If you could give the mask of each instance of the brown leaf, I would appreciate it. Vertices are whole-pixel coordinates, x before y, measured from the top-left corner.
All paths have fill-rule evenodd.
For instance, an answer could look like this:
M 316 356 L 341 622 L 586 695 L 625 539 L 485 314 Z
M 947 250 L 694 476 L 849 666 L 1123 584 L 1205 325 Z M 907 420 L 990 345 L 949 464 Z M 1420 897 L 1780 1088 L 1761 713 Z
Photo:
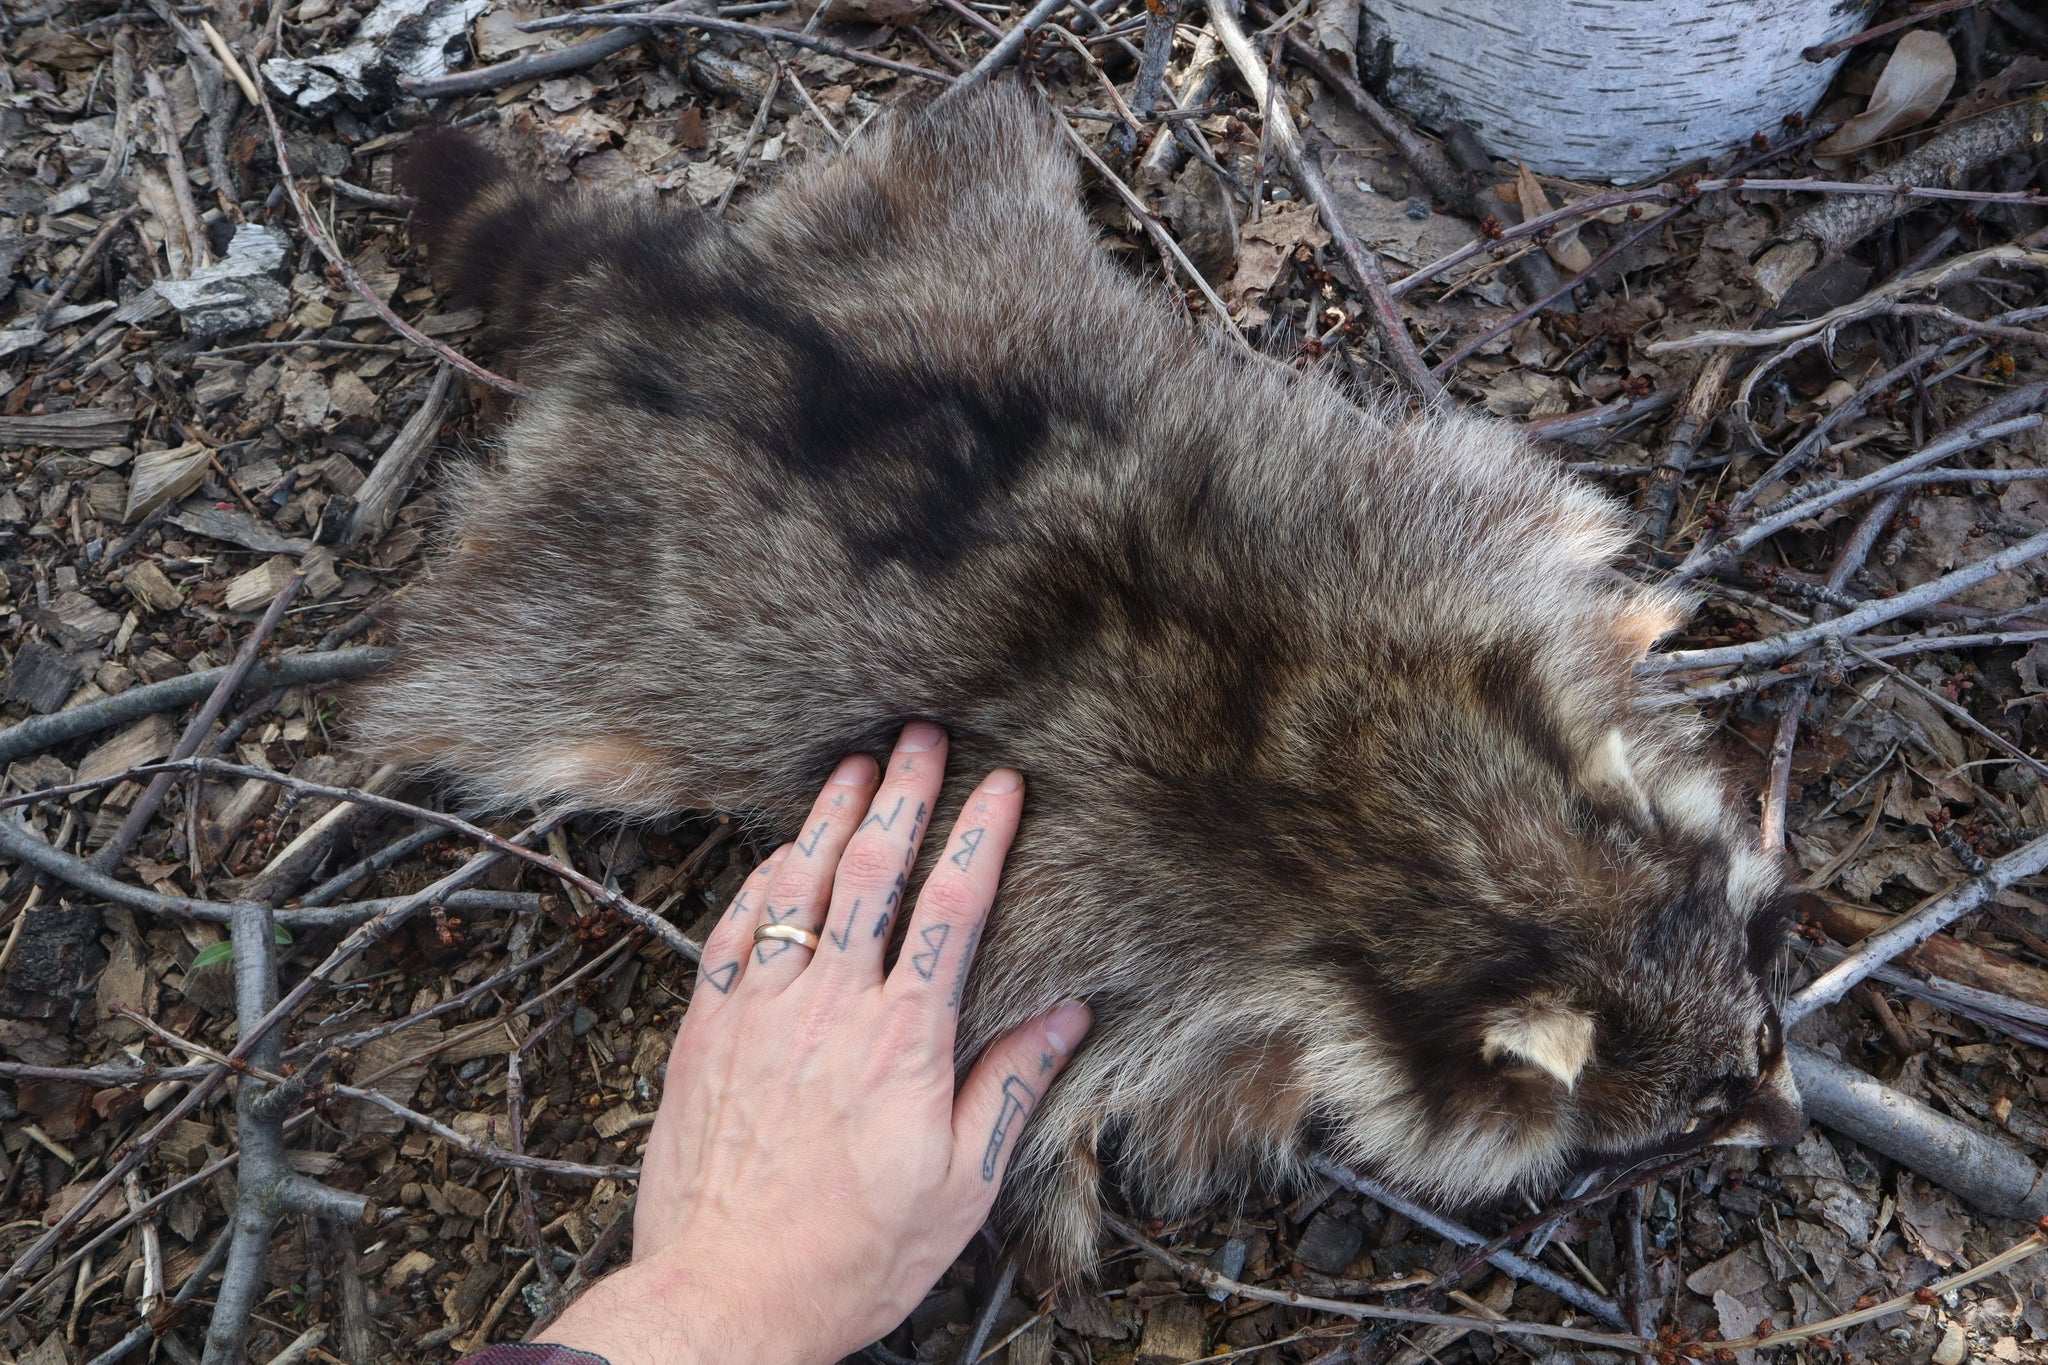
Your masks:
M 1928 120 L 1941 106 L 1955 82 L 1957 66 L 1953 51 L 1944 36 L 1931 30 L 1914 30 L 1900 40 L 1881 76 L 1865 111 L 1849 120 L 1815 148 L 1817 156 L 1847 157 Z

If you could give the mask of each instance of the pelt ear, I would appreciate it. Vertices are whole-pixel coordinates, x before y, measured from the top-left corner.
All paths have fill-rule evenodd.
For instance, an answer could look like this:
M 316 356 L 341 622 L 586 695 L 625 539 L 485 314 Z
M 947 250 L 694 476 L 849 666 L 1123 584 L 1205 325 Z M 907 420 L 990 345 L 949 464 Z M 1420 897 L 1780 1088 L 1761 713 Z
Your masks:
M 1571 1090 L 1593 1054 L 1594 1023 L 1590 1015 L 1554 997 L 1538 997 L 1494 1014 L 1483 1035 L 1483 1056 L 1490 1062 L 1506 1058 L 1541 1069 Z

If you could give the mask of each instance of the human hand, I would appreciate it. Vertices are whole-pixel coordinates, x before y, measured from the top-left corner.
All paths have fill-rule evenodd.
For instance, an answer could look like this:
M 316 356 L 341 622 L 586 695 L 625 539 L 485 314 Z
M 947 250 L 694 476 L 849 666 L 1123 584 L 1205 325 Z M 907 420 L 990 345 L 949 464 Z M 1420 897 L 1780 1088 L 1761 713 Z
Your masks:
M 883 957 L 943 774 L 947 738 L 935 725 L 915 721 L 904 730 L 885 774 L 865 755 L 843 760 L 810 813 L 799 842 L 780 848 L 749 878 L 706 943 L 695 990 L 673 1050 L 636 1202 L 634 1261 L 570 1305 L 546 1340 L 605 1356 L 614 1365 L 743 1361 L 774 1365 L 829 1365 L 892 1330 L 934 1284 L 985 1221 L 1025 1122 L 1090 1025 L 1088 1007 L 1074 1000 L 1014 1030 L 989 1048 L 955 1095 L 953 1052 L 959 996 L 1022 809 L 1022 778 L 998 768 L 972 792 L 917 900 L 899 961 L 884 979 Z M 818 947 L 752 937 L 760 924 L 790 925 L 819 934 Z

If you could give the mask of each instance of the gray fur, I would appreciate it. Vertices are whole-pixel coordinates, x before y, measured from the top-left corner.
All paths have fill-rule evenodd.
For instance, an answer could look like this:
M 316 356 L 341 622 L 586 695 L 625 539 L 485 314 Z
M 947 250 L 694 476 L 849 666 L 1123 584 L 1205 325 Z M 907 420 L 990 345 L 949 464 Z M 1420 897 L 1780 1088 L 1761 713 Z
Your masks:
M 1683 605 L 1610 569 L 1626 533 L 1618 509 L 1497 423 L 1465 413 L 1360 410 L 1326 385 L 1195 334 L 1103 255 L 1079 206 L 1073 165 L 1030 100 L 995 89 L 953 110 L 886 121 L 837 162 L 765 193 L 734 229 L 613 203 L 542 199 L 483 173 L 424 206 L 438 269 L 509 317 L 534 397 L 501 434 L 499 463 L 462 481 L 449 552 L 404 608 L 395 670 L 360 690 L 349 716 L 362 746 L 451 776 L 480 804 L 562 803 L 648 814 L 692 807 L 751 812 L 788 834 L 839 754 L 884 747 L 904 718 L 931 717 L 954 737 L 947 806 L 997 763 L 1027 774 L 1030 806 L 963 1008 L 961 1064 L 1018 1021 L 1078 993 L 1095 1007 L 1096 1031 L 1038 1110 L 1016 1158 L 1001 1215 L 1043 1272 L 1085 1275 L 1096 1253 L 1104 1155 L 1139 1211 L 1172 1215 L 1254 1180 L 1299 1177 L 1312 1144 L 1430 1198 L 1459 1203 L 1553 1186 L 1577 1164 L 1673 1143 L 1782 1137 L 1797 1114 L 1746 931 L 1764 932 L 1776 876 L 1703 763 L 1693 722 L 1642 702 L 1633 666 Z

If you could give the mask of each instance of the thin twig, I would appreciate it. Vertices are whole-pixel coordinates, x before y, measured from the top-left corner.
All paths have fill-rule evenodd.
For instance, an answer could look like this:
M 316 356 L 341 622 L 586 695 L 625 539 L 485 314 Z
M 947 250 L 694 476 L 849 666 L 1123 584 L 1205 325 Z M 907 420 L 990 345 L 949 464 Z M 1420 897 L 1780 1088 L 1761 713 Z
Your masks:
M 1861 941 L 1842 960 L 1791 997 L 1780 1012 L 1787 1028 L 1818 1009 L 1837 1001 L 1875 969 L 1930 938 L 1956 920 L 1977 910 L 2005 887 L 2048 868 L 2048 836 L 2040 837 L 1993 861 L 1985 872 L 1963 881 L 1949 891 L 1928 900 Z
M 327 1087 L 332 1094 L 378 1106 L 448 1143 L 464 1154 L 492 1164 L 518 1168 L 570 1178 L 589 1179 L 638 1179 L 639 1167 L 615 1164 L 594 1165 L 525 1155 L 474 1140 L 432 1117 L 421 1113 L 378 1091 L 339 1084 Z
M 1273 1290 L 1246 1284 L 1172 1253 L 1110 1215 L 1105 1222 L 1118 1235 L 1199 1287 L 1258 1301 L 1362 1319 L 1450 1327 L 1493 1335 L 1521 1335 L 1575 1342 L 1635 1353 L 1656 1346 L 1651 1339 L 1624 1334 L 1599 1332 L 1541 1324 L 1494 1321 L 1481 1317 L 1389 1308 Z
M 259 85 L 260 106 L 268 126 L 279 167 L 280 182 L 292 204 L 302 231 L 347 285 L 375 311 L 384 322 L 407 341 L 434 354 L 484 384 L 518 397 L 531 397 L 531 390 L 486 368 L 403 320 L 328 238 L 295 181 L 281 126 L 266 92 Z
M 963 77 L 951 78 L 952 88 L 933 102 L 931 109 L 938 110 L 962 99 L 970 92 L 986 84 L 992 75 L 1015 59 L 1035 30 L 1068 4 L 1071 0 L 1037 0 L 1036 4 Z
M 1318 1173 L 1407 1217 L 1458 1246 L 1482 1245 L 1487 1240 L 1475 1231 L 1399 1195 L 1381 1184 L 1322 1157 L 1311 1162 Z M 1620 1326 L 1627 1321 L 1618 1305 L 1604 1296 L 1593 1293 L 1537 1263 L 1503 1248 L 1489 1253 L 1486 1261 L 1504 1272 L 1546 1290 L 1599 1319 Z
M 1235 340 L 1249 349 L 1250 344 L 1229 314 L 1224 302 L 1141 200 L 1099 157 L 1063 115 L 1059 115 L 1060 126 L 1083 157 L 1097 173 L 1118 195 L 1133 218 L 1146 230 L 1162 253 L 1172 259 L 1202 294 L 1217 321 Z
M 657 12 L 644 15 L 574 15 L 530 21 L 516 26 L 522 31 L 541 31 L 564 27 L 615 27 L 641 29 L 692 28 L 808 48 L 845 60 L 950 85 L 961 79 L 918 66 L 878 56 L 815 35 L 760 26 L 698 14 Z
M 1674 651 L 1651 656 L 1640 668 L 1649 672 L 1743 664 L 1772 664 L 1801 652 L 1828 637 L 1856 635 L 1872 627 L 1947 600 L 1987 580 L 2048 554 L 2048 532 L 2044 532 L 1970 565 L 1887 598 L 1868 602 L 1835 620 L 1768 637 L 1747 644 L 1704 649 Z
M 1850 50 L 1857 46 L 1886 37 L 1929 20 L 1982 2 L 1982 0 L 1937 0 L 1891 21 L 1876 25 L 1843 38 L 1802 48 L 1801 55 L 1806 61 L 1818 63 Z
M 1422 359 L 1390 294 L 1377 256 L 1365 249 L 1343 219 L 1321 167 L 1306 151 L 1285 99 L 1277 95 L 1275 87 L 1228 4 L 1212 4 L 1209 9 L 1210 24 L 1256 103 L 1270 108 L 1266 124 L 1297 182 L 1314 203 L 1365 302 L 1391 369 L 1417 400 L 1427 403 L 1441 396 L 1443 388 Z
M 231 698 L 241 689 L 262 649 L 307 579 L 302 569 L 294 573 L 280 589 L 204 703 L 186 727 L 171 751 L 171 759 L 184 759 L 197 753 Z M 146 830 L 174 781 L 174 775 L 166 772 L 152 779 L 108 842 L 89 860 L 92 866 L 105 872 L 116 868 Z

